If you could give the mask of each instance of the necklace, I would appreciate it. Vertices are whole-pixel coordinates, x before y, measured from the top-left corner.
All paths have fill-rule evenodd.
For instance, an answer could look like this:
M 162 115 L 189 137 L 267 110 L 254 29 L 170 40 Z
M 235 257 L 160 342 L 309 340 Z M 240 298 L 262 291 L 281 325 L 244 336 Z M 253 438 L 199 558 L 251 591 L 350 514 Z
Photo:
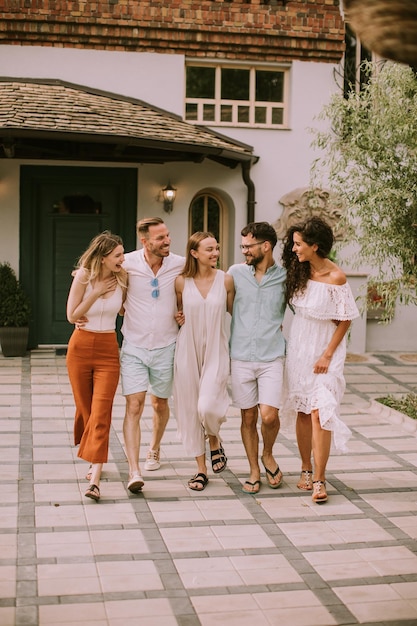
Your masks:
M 312 275 L 320 275 L 326 273 L 327 273 L 328 270 L 326 266 L 326 263 L 324 263 L 318 268 L 317 269 L 310 264 L 311 272 Z

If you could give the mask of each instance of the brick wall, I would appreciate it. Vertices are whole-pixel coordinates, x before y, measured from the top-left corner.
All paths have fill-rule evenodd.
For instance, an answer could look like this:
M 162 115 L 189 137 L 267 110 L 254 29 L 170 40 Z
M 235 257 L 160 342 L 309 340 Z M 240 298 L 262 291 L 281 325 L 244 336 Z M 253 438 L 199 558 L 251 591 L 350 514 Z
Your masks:
M 0 44 L 36 45 L 126 51 L 180 53 L 195 57 L 275 61 L 297 59 L 338 63 L 344 50 L 344 31 L 338 0 L 306 0 L 297 2 L 289 0 L 254 0 L 246 2 L 238 0 L 73 0 L 0 0 Z

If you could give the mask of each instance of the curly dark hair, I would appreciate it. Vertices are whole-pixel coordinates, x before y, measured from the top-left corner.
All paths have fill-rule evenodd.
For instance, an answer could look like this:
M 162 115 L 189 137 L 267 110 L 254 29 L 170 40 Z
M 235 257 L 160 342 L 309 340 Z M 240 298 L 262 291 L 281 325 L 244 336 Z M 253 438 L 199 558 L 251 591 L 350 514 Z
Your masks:
M 285 237 L 282 256 L 282 264 L 287 271 L 286 290 L 286 302 L 290 303 L 293 296 L 297 293 L 302 293 L 305 289 L 310 276 L 310 264 L 308 261 L 300 262 L 292 249 L 294 244 L 293 239 L 294 233 L 299 233 L 303 241 L 309 245 L 317 244 L 317 255 L 323 258 L 327 258 L 332 248 L 334 241 L 334 237 L 332 229 L 326 221 L 319 217 L 311 217 L 301 223 L 295 224 L 288 229 Z
M 272 250 L 277 243 L 277 236 L 276 232 L 274 228 L 270 223 L 264 221 L 262 222 L 252 222 L 246 225 L 241 231 L 241 235 L 245 237 L 251 234 L 253 238 L 270 242 Z

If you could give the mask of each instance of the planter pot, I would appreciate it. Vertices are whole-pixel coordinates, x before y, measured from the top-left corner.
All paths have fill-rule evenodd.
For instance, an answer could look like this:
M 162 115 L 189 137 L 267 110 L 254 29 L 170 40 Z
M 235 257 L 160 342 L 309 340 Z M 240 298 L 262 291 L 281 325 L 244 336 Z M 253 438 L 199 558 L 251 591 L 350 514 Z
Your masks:
M 0 343 L 3 355 L 6 357 L 25 356 L 28 344 L 29 327 L 0 327 Z

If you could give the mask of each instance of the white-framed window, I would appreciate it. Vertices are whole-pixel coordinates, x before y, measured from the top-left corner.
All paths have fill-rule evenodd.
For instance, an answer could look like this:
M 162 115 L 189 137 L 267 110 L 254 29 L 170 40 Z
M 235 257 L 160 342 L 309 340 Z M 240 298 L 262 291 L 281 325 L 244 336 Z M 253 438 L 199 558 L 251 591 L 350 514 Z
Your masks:
M 284 66 L 219 64 L 188 61 L 186 67 L 185 118 L 188 122 L 208 125 L 280 128 L 285 128 L 288 124 L 288 97 L 289 67 Z

